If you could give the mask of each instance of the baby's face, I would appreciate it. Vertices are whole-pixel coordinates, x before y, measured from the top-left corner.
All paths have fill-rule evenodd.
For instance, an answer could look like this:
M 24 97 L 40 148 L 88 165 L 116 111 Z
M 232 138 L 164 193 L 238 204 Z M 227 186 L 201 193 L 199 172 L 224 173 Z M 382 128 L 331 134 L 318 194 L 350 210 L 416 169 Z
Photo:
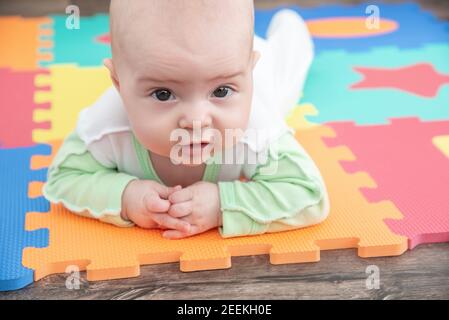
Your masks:
M 212 147 L 219 151 L 232 146 L 238 139 L 231 141 L 225 141 L 226 130 L 241 133 L 246 129 L 251 108 L 253 84 L 252 72 L 258 56 L 252 49 L 252 33 L 249 38 L 241 29 L 249 22 L 240 21 L 242 17 L 228 21 L 216 17 L 200 19 L 201 13 L 197 8 L 190 12 L 186 10 L 178 19 L 167 22 L 163 15 L 140 20 L 134 14 L 135 24 L 128 27 L 128 32 L 118 32 L 113 35 L 124 38 L 116 40 L 121 45 L 115 50 L 113 58 L 115 81 L 124 102 L 127 113 L 134 132 L 139 141 L 151 152 L 168 157 L 177 143 L 186 144 L 172 135 L 182 129 L 192 141 L 186 143 L 199 142 L 193 134 L 194 127 L 200 141 L 214 141 L 208 148 Z M 188 16 L 196 12 L 195 17 Z M 193 163 L 198 164 L 197 158 Z M 208 159 L 202 158 L 202 162 Z

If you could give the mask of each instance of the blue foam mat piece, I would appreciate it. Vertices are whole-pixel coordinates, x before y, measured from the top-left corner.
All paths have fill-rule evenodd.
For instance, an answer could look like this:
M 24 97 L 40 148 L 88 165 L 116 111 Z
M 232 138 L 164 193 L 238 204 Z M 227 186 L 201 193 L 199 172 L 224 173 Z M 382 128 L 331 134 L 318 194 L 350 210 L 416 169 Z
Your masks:
M 0 291 L 6 291 L 20 289 L 34 281 L 34 271 L 22 266 L 22 250 L 26 247 L 47 247 L 49 234 L 47 229 L 25 231 L 25 218 L 27 212 L 48 212 L 50 207 L 48 202 L 44 197 L 28 198 L 28 186 L 31 181 L 45 181 L 48 169 L 30 170 L 30 160 L 33 155 L 49 155 L 52 147 L 45 145 L 35 145 L 37 146 L 9 149 L 0 149 Z
M 368 17 L 365 11 L 369 4 L 376 4 L 379 8 L 380 18 L 395 20 L 399 23 L 400 27 L 394 32 L 382 35 L 366 37 L 329 39 L 325 38 L 314 38 L 315 49 L 317 53 L 325 50 L 342 49 L 349 52 L 358 51 L 367 51 L 374 47 L 387 46 L 395 46 L 399 48 L 416 48 L 429 43 L 449 43 L 449 23 L 438 19 L 430 13 L 425 11 L 418 5 L 414 3 L 387 4 L 381 3 L 371 2 L 352 6 L 344 5 L 323 5 L 318 7 L 308 8 L 304 8 L 293 5 L 286 5 L 267 10 L 256 10 L 255 15 L 255 33 L 259 36 L 265 38 L 269 23 L 273 15 L 279 10 L 283 8 L 289 8 L 297 12 L 306 20 L 322 18 L 339 17 Z

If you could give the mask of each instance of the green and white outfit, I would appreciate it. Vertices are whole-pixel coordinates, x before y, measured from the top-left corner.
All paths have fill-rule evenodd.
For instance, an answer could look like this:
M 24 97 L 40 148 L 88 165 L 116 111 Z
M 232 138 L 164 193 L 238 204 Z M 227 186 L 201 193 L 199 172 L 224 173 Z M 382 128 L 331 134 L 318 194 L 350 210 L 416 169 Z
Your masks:
M 232 148 L 208 160 L 202 180 L 217 183 L 219 187 L 223 226 L 219 228 L 221 236 L 228 237 L 257 234 L 300 228 L 323 222 L 329 212 L 329 201 L 327 191 L 320 173 L 314 162 L 294 137 L 292 129 L 288 128 L 284 120 L 286 113 L 297 103 L 305 77 L 313 56 L 312 44 L 303 20 L 291 10 L 282 10 L 274 16 L 269 28 L 267 41 L 255 36 L 254 46 L 262 55 L 254 70 L 254 94 L 247 134 Z M 44 195 L 50 202 L 62 204 L 75 213 L 124 227 L 133 226 L 132 222 L 121 219 L 121 196 L 128 183 L 134 179 L 147 179 L 162 182 L 153 168 L 148 152 L 136 138 L 129 123 L 121 98 L 115 88 L 111 87 L 98 101 L 80 113 L 76 128 L 64 141 L 48 171 L 48 180 L 44 187 Z M 219 156 L 224 156 L 231 151 L 239 161 L 229 164 L 220 164 L 214 161 Z M 256 138 L 252 134 L 255 129 L 265 134 Z M 245 182 L 238 180 L 242 175 L 249 180 Z

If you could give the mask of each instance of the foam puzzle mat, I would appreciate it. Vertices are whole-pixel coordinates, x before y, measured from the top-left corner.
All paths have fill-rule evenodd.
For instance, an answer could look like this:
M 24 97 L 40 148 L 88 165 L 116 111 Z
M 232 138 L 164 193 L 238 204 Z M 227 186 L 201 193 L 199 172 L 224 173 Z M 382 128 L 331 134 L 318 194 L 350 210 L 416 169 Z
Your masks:
M 162 238 L 160 231 L 116 227 L 73 214 L 60 205 L 50 204 L 41 194 L 48 167 L 64 138 L 74 127 L 79 111 L 92 103 L 111 83 L 101 60 L 110 56 L 107 14 L 81 18 L 81 30 L 68 30 L 65 26 L 66 15 L 55 15 L 35 18 L 15 17 L 0 17 L 0 42 L 4 43 L 0 54 L 0 291 L 20 289 L 50 274 L 64 273 L 71 264 L 87 271 L 87 279 L 93 281 L 139 276 L 141 265 L 178 262 L 183 272 L 229 268 L 233 256 L 268 254 L 272 264 L 319 262 L 321 251 L 354 248 L 361 258 L 399 255 L 421 244 L 449 241 L 449 198 L 447 194 L 449 183 L 449 23 L 437 18 L 414 3 L 377 4 L 377 8 L 364 4 L 350 6 L 328 5 L 304 8 L 289 6 L 304 17 L 314 40 L 316 55 L 301 99 L 285 121 L 296 130 L 296 137 L 320 168 L 329 192 L 331 207 L 329 218 L 321 224 L 303 229 L 246 237 L 222 239 L 216 229 L 184 240 L 171 241 Z M 282 7 L 268 10 L 256 10 L 255 32 L 263 38 L 272 15 Z M 366 28 L 367 17 L 378 9 L 380 20 L 378 28 Z

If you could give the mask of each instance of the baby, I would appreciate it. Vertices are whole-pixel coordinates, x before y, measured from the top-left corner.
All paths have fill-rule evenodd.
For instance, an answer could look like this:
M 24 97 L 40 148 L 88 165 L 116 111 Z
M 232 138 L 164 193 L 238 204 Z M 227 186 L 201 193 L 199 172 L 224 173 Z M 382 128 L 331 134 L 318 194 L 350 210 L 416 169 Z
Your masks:
M 137 226 L 150 229 L 159 228 L 166 239 L 178 239 L 198 234 L 217 227 L 222 237 L 250 235 L 301 228 L 322 222 L 329 214 L 329 201 L 325 185 L 316 165 L 294 137 L 284 120 L 287 113 L 299 100 L 304 80 L 313 57 L 312 43 L 304 22 L 293 10 L 282 10 L 273 17 L 265 40 L 254 35 L 254 13 L 253 0 L 111 0 L 110 12 L 112 58 L 104 62 L 110 73 L 113 85 L 97 102 L 80 113 L 76 128 L 65 140 L 49 169 L 44 195 L 51 202 L 60 203 L 73 212 L 119 226 Z

